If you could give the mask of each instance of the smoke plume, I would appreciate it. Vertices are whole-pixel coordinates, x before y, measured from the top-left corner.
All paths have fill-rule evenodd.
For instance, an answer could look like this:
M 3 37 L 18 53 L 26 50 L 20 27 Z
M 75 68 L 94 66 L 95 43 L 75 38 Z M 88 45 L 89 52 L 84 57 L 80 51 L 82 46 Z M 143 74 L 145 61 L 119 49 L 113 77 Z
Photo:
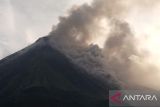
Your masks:
M 144 8 L 149 8 L 149 6 L 145 7 L 143 3 L 149 4 L 151 1 L 145 0 L 139 2 L 139 0 L 95 0 L 90 4 L 85 4 L 81 6 L 74 6 L 68 14 L 68 16 L 62 17 L 59 18 L 59 23 L 52 31 L 49 35 L 51 39 L 50 40 L 51 44 L 58 49 L 66 54 L 72 61 L 85 69 L 90 73 L 101 76 L 101 77 L 105 78 L 110 75 L 116 80 L 120 81 L 127 85 L 132 84 L 139 86 L 139 85 L 152 88 L 156 88 L 157 84 L 153 84 L 154 81 L 157 81 L 154 76 L 158 74 L 158 69 L 154 65 L 147 62 L 147 58 L 148 56 L 138 49 L 137 42 L 135 38 L 134 33 L 130 27 L 130 25 L 125 19 L 126 14 L 132 9 L 140 6 Z M 93 42 L 98 38 L 102 38 L 104 41 L 103 45 L 101 48 Z M 149 71 L 152 69 L 154 72 Z M 153 3 L 157 4 L 154 1 Z M 102 27 L 105 26 L 105 28 Z

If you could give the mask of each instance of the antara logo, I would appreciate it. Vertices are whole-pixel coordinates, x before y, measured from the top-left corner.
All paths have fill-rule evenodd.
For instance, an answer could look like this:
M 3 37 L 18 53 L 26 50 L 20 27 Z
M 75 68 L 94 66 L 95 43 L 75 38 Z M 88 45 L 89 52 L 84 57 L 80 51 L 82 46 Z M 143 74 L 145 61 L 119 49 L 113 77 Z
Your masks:
M 132 104 L 136 105 L 138 104 L 140 106 L 144 106 L 144 104 L 147 104 L 154 105 L 158 103 L 160 106 L 160 102 L 158 100 L 160 97 L 160 96 L 155 96 L 160 94 L 150 92 L 138 91 L 134 90 L 136 91 L 129 91 L 125 90 L 127 91 L 120 90 L 122 91 L 118 90 L 120 91 L 110 91 L 109 103 L 110 101 L 110 106 L 117 106 L 115 105 L 123 106 L 128 104 Z
M 157 101 L 158 100 L 156 96 L 157 95 L 124 95 L 123 100 L 123 101 L 127 100 L 128 101 Z

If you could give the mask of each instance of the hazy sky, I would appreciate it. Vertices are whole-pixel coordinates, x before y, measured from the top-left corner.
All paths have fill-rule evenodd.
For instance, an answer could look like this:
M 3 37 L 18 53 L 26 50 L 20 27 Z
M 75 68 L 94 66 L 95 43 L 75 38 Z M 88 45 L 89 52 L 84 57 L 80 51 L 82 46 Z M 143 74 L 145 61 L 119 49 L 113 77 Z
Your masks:
M 63 15 L 64 15 L 71 6 L 75 4 L 75 5 L 79 5 L 85 2 L 88 2 L 92 0 L 0 0 L 0 59 L 18 50 L 19 50 L 32 43 L 39 37 L 47 35 L 51 30 L 52 26 L 58 22 L 58 16 Z

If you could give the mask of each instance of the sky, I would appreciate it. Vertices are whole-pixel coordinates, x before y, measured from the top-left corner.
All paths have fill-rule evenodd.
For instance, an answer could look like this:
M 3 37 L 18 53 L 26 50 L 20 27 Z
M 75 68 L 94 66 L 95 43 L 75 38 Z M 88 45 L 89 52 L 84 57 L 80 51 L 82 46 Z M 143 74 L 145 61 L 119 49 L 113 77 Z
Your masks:
M 1 59 L 27 46 L 32 43 L 40 37 L 47 35 L 51 30 L 53 26 L 57 24 L 58 22 L 58 17 L 61 16 L 65 15 L 72 5 L 79 5 L 85 2 L 86 3 L 88 3 L 92 0 L 0 0 L 0 59 Z

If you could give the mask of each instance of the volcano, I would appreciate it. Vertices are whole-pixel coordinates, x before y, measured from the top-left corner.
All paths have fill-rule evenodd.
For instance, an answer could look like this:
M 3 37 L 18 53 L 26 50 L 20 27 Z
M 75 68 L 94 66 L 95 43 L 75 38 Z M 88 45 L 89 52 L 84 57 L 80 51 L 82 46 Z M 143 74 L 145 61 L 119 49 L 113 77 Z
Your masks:
M 43 37 L 38 40 L 33 44 L 20 51 L 13 54 L 5 58 L 0 61 L 0 106 L 3 107 L 108 107 L 108 89 L 116 89 L 120 88 L 117 85 L 109 84 L 103 80 L 95 76 L 88 73 L 82 68 L 75 64 L 61 52 L 57 49 L 52 47 L 49 42 L 48 37 Z

